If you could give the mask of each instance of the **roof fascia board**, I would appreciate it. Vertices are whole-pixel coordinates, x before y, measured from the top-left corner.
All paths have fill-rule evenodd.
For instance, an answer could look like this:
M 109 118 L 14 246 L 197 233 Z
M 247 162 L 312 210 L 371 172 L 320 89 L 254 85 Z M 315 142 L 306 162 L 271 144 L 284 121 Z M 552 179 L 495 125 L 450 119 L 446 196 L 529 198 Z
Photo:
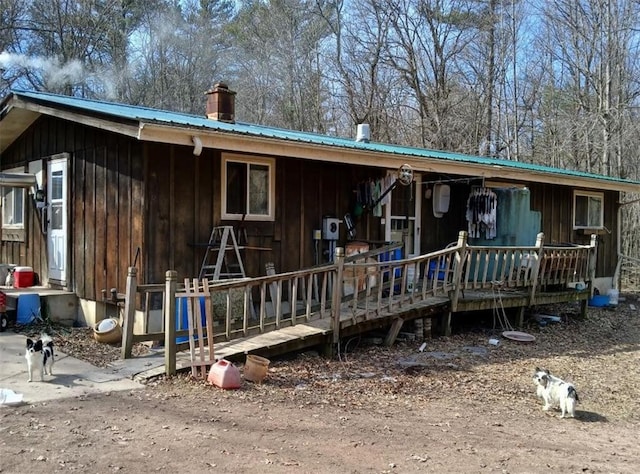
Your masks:
M 79 123 L 135 138 L 137 137 L 138 125 L 129 125 L 118 123 L 108 119 L 106 120 L 93 117 L 84 113 L 75 113 L 59 108 L 50 107 L 16 97 L 14 107 L 18 107 L 42 114 Z
M 141 123 L 138 135 L 139 140 L 177 144 L 193 147 L 193 137 L 197 136 L 202 143 L 202 147 L 230 151 L 306 159 L 339 163 L 346 163 L 390 169 L 394 169 L 406 163 L 412 166 L 415 171 L 449 174 L 487 178 L 493 178 L 569 186 L 591 189 L 632 192 L 638 192 L 640 187 L 635 184 L 555 174 L 528 170 L 512 169 L 507 166 L 485 165 L 466 162 L 450 162 L 443 159 L 416 157 L 404 155 L 393 155 L 367 150 L 337 148 L 327 145 L 311 144 L 238 134 L 193 129 L 189 130 L 155 124 Z
M 32 187 L 37 186 L 37 182 L 35 174 L 23 173 L 10 173 L 0 172 L 0 186 L 5 187 L 13 187 L 28 188 Z

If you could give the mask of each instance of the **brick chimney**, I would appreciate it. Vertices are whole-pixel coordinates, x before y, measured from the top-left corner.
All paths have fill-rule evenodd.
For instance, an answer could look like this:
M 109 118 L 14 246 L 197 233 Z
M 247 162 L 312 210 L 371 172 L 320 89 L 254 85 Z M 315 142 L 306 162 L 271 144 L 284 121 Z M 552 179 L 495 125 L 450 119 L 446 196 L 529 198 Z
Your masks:
M 208 118 L 215 120 L 233 123 L 235 122 L 235 91 L 231 91 L 225 83 L 220 82 L 215 84 L 211 89 L 206 92 L 207 97 L 206 112 Z

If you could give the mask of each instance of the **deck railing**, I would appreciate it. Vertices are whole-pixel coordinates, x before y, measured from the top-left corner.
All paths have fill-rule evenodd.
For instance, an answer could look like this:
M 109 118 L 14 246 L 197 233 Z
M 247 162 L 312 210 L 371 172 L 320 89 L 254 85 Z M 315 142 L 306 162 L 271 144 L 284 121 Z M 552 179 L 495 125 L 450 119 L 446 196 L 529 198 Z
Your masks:
M 348 257 L 338 248 L 334 263 L 297 271 L 246 279 L 198 282 L 203 291 L 195 295 L 181 296 L 190 282 L 178 283 L 175 271 L 167 271 L 165 284 L 137 285 L 136 268 L 130 268 L 127 283 L 122 358 L 130 357 L 133 341 L 164 340 L 167 373 L 175 372 L 175 352 L 187 348 L 189 342 L 181 342 L 188 334 L 186 323 L 192 316 L 184 313 L 190 305 L 184 304 L 183 298 L 198 298 L 198 304 L 212 308 L 214 342 L 250 336 L 297 324 L 328 318 L 335 343 L 339 340 L 341 324 L 354 324 L 392 314 L 405 312 L 428 301 L 448 301 L 454 313 L 465 290 L 492 288 L 498 282 L 503 287 L 528 288 L 531 302 L 539 288 L 581 281 L 589 282 L 593 279 L 595 270 L 596 240 L 593 236 L 590 245 L 560 246 L 543 246 L 543 235 L 539 234 L 535 245 L 514 247 L 471 246 L 467 244 L 467 232 L 461 232 L 458 241 L 444 249 L 411 258 L 393 260 L 389 257 L 398 245 Z M 137 313 L 145 320 L 149 318 L 154 306 L 161 304 L 163 326 L 160 332 L 133 335 L 133 324 L 137 306 L 143 309 Z

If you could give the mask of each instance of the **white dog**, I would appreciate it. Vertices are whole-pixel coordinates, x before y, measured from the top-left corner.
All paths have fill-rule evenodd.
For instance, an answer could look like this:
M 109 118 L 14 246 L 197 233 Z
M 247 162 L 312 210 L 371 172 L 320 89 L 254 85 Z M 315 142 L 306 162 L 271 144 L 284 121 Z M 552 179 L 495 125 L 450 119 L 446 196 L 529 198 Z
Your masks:
M 43 333 L 39 340 L 35 341 L 29 338 L 26 340 L 26 350 L 25 357 L 27 362 L 29 375 L 28 381 L 32 383 L 33 375 L 39 372 L 40 377 L 40 381 L 43 381 L 44 374 L 52 375 L 52 369 L 54 361 L 54 356 L 53 341 L 51 337 Z
M 572 384 L 552 375 L 548 370 L 537 368 L 536 367 L 533 380 L 537 387 L 537 396 L 544 400 L 544 405 L 543 410 L 547 411 L 553 406 L 559 406 L 561 411 L 561 418 L 564 418 L 566 414 L 570 417 L 575 417 L 575 408 L 579 398 L 576 389 Z

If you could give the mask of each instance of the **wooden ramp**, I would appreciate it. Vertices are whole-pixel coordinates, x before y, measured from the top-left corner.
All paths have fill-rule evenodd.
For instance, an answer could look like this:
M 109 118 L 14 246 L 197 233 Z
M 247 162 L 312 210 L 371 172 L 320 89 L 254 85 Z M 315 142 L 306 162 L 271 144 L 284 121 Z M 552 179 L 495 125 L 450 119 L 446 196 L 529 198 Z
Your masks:
M 215 360 L 225 359 L 243 363 L 247 354 L 253 353 L 268 357 L 316 346 L 332 339 L 331 319 L 320 319 L 307 323 L 301 323 L 260 334 L 215 343 Z M 442 297 L 434 297 L 424 301 L 403 307 L 401 311 L 385 311 L 375 317 L 368 317 L 363 313 L 355 315 L 351 306 L 344 306 L 341 315 L 341 335 L 349 337 L 377 328 L 396 328 L 396 335 L 403 322 L 419 318 L 432 317 L 444 314 L 450 309 L 450 300 Z M 480 309 L 491 309 L 495 303 L 493 294 L 488 291 L 470 291 L 461 305 L 463 309 L 473 311 Z M 135 380 L 145 380 L 165 374 L 165 365 L 159 362 L 135 375 Z M 176 371 L 189 371 L 192 367 L 192 357 L 189 350 L 176 353 Z M 516 307 L 522 303 L 521 299 L 526 297 L 526 292 L 511 291 L 503 295 L 504 307 Z M 560 299 L 562 301 L 582 299 L 588 297 L 586 292 L 573 292 L 571 297 L 564 293 Z M 540 293 L 541 304 L 558 302 L 555 294 L 546 294 Z M 210 359 L 208 353 L 204 357 L 205 361 Z
M 302 348 L 316 345 L 331 334 L 330 321 L 326 320 L 319 320 L 311 323 L 299 324 L 262 334 L 221 342 L 215 344 L 215 359 L 244 360 L 244 356 L 250 353 L 257 353 L 264 354 L 274 352 L 278 352 L 278 348 L 285 347 L 290 348 L 296 346 Z M 181 371 L 191 370 L 191 357 L 189 351 L 182 351 L 177 353 L 176 362 L 176 370 Z M 136 379 L 147 379 L 162 375 L 166 372 L 163 364 L 136 374 Z
M 204 360 L 214 360 L 226 359 L 243 363 L 247 354 L 255 353 L 264 356 L 278 355 L 319 345 L 331 340 L 332 332 L 330 319 L 319 319 L 306 323 L 300 323 L 264 333 L 215 343 L 213 359 L 208 356 L 208 347 L 205 347 Z M 390 310 L 383 311 L 375 317 L 368 316 L 363 309 L 363 304 L 356 313 L 351 305 L 343 305 L 340 318 L 341 334 L 345 335 L 354 335 L 374 329 L 386 327 L 399 320 L 403 322 L 420 317 L 429 317 L 440 312 L 444 308 L 449 306 L 449 299 L 441 297 L 435 297 L 418 303 L 404 306 L 401 312 Z M 180 372 L 192 369 L 192 355 L 189 349 L 176 353 L 176 370 Z M 164 364 L 147 369 L 134 377 L 139 380 L 144 380 L 165 374 Z
M 442 335 L 450 332 L 452 315 L 459 312 L 492 309 L 499 303 L 501 307 L 518 308 L 517 323 L 521 322 L 526 308 L 537 305 L 566 301 L 579 301 L 584 314 L 595 270 L 595 235 L 589 246 L 558 247 L 544 246 L 541 233 L 535 246 L 519 247 L 480 247 L 466 245 L 466 233 L 461 232 L 457 245 L 409 259 L 395 260 L 358 255 L 353 258 L 338 255 L 335 263 L 285 273 L 237 280 L 203 281 L 192 286 L 208 285 L 204 299 L 210 296 L 214 325 L 207 324 L 207 332 L 213 331 L 215 354 L 201 352 L 197 364 L 204 365 L 223 358 L 244 362 L 244 356 L 253 353 L 267 357 L 319 345 L 335 348 L 342 338 L 354 336 L 375 329 L 390 328 L 386 342 L 392 344 L 403 323 L 414 319 L 440 317 L 436 328 Z M 123 358 L 131 357 L 131 343 L 163 340 L 165 344 L 165 373 L 170 374 L 194 366 L 194 352 L 182 352 L 184 345 L 176 344 L 176 337 L 186 336 L 189 331 L 177 327 L 179 309 L 178 300 L 177 271 L 167 271 L 165 284 L 137 285 L 136 269 L 131 267 L 128 274 L 123 337 Z M 139 292 L 139 301 L 150 302 L 152 292 L 163 298 L 163 332 L 134 335 L 132 327 Z M 583 290 L 570 289 L 569 283 L 583 282 Z M 163 373 L 163 367 L 147 372 L 149 377 Z M 203 298 L 199 293 L 185 296 L 196 300 Z M 151 306 L 145 303 L 145 311 Z

